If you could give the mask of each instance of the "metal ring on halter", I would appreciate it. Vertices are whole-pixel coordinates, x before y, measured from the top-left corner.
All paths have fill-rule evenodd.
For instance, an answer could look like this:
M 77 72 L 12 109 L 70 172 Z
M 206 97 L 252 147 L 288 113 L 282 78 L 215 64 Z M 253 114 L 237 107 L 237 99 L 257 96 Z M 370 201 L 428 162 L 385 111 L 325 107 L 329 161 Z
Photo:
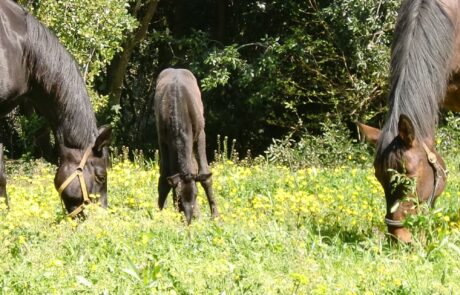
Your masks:
M 82 204 L 75 209 L 66 216 L 73 218 L 79 214 L 87 205 L 91 203 L 84 178 L 83 171 L 92 149 L 91 148 L 87 148 L 78 167 L 77 167 L 76 171 L 71 174 L 61 185 L 58 190 L 58 192 L 62 203 L 62 193 L 74 179 L 74 178 L 78 177 L 80 183 L 81 191 L 82 189 L 83 200 Z M 64 208 L 64 203 L 63 206 Z

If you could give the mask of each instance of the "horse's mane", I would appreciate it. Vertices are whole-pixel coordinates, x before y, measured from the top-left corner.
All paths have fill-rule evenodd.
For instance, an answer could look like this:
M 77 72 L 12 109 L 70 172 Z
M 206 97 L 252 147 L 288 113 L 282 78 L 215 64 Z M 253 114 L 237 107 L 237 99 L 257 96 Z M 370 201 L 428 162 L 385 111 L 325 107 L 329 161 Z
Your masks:
M 53 110 L 56 122 L 51 122 L 54 126 L 58 142 L 72 148 L 85 148 L 95 141 L 97 134 L 97 127 L 95 117 L 85 84 L 76 62 L 52 32 L 40 23 L 31 15 L 26 13 L 27 35 L 27 39 L 25 43 L 24 54 L 24 60 L 30 76 L 30 82 L 33 87 L 39 87 L 53 99 L 49 102 L 54 106 Z
M 445 96 L 449 74 L 449 65 L 453 51 L 454 35 L 454 26 L 444 10 L 437 1 L 429 0 L 406 0 L 400 8 L 392 46 L 391 65 L 391 84 L 389 100 L 389 114 L 382 130 L 382 136 L 378 143 L 377 154 L 381 155 L 398 133 L 398 122 L 400 114 L 408 115 L 414 125 L 416 139 L 421 140 L 428 138 L 433 138 L 439 115 L 440 104 Z

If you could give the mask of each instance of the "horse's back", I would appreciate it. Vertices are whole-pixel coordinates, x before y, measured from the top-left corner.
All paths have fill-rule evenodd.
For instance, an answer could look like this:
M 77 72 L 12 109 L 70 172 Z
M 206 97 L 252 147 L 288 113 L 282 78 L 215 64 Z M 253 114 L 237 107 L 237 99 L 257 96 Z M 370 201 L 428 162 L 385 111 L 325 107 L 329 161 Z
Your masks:
M 203 108 L 200 91 L 196 79 L 192 73 L 185 69 L 173 69 L 169 68 L 162 71 L 158 77 L 155 96 L 155 112 L 158 130 L 160 139 L 166 137 L 170 138 L 178 135 L 179 130 L 183 133 L 188 134 L 194 141 L 199 132 L 203 130 L 204 126 Z
M 175 96 L 179 96 L 180 99 L 189 101 L 194 103 L 196 108 L 198 108 L 202 112 L 202 108 L 201 94 L 198 85 L 197 81 L 193 73 L 186 69 L 179 69 L 167 68 L 161 72 L 157 80 L 156 92 L 159 96 L 167 94 L 168 95 L 167 99 L 171 99 Z
M 13 2 L 8 0 L 0 1 L 0 113 L 7 112 L 5 109 L 5 101 L 24 94 L 27 88 L 27 74 L 23 62 L 23 47 L 24 41 L 27 37 L 26 12 L 23 8 Z

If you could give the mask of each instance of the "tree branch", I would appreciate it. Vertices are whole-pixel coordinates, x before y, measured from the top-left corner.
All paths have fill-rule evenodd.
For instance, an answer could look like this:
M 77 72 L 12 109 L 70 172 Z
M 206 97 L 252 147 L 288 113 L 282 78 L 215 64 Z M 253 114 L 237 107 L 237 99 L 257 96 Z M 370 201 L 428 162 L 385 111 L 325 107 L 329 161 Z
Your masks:
M 145 39 L 149 25 L 156 11 L 159 0 L 151 0 L 146 3 L 146 7 L 144 15 L 139 21 L 140 24 L 138 28 L 127 38 L 122 47 L 123 50 L 116 55 L 109 66 L 107 78 L 108 82 L 109 106 L 111 107 L 120 103 L 120 98 L 121 96 L 124 78 L 128 65 L 129 61 L 136 46 L 140 44 Z M 138 1 L 134 10 L 138 10 L 140 1 Z M 137 11 L 133 12 L 137 14 Z

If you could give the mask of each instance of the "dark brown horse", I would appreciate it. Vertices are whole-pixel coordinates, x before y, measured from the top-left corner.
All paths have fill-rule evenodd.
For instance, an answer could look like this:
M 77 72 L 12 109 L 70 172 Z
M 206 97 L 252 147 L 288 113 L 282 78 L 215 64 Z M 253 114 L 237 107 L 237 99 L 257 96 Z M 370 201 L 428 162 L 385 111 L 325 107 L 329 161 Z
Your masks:
M 391 89 L 389 99 L 389 113 L 382 131 L 360 123 L 360 128 L 369 140 L 376 143 L 377 147 L 374 164 L 376 177 L 384 188 L 387 205 L 385 220 L 390 233 L 403 242 L 411 242 L 411 234 L 403 225 L 404 217 L 417 212 L 416 203 L 425 202 L 432 206 L 445 187 L 447 176 L 444 162 L 435 149 L 435 134 L 440 108 L 459 110 L 460 80 L 460 5 L 458 0 L 405 0 L 400 8 L 393 41 L 391 60 Z M 416 180 L 415 195 L 406 188 L 392 181 L 392 171 L 396 171 Z
M 73 58 L 60 43 L 53 33 L 46 28 L 24 9 L 11 0 L 1 0 L 0 6 L 0 115 L 5 115 L 22 102 L 32 104 L 37 111 L 48 120 L 53 130 L 59 149 L 59 166 L 55 178 L 55 185 L 59 192 L 67 210 L 73 216 L 81 212 L 85 203 L 89 201 L 89 194 L 100 194 L 102 206 L 107 207 L 107 184 L 106 180 L 107 156 L 106 147 L 110 141 L 111 129 L 105 127 L 98 130 L 94 113 L 86 89 L 85 83 Z M 4 170 L 0 170 L 0 191 L 6 196 Z
M 189 225 L 196 208 L 196 198 L 197 192 L 196 181 L 200 182 L 206 193 L 213 218 L 218 215 L 217 208 L 212 189 L 212 179 L 206 155 L 203 108 L 200 91 L 196 79 L 190 71 L 183 69 L 165 69 L 160 74 L 157 80 L 155 98 L 155 113 L 158 139 L 160 150 L 160 176 L 158 184 L 159 198 L 158 202 L 160 209 L 163 209 L 169 191 L 173 188 L 174 202 L 184 214 Z

